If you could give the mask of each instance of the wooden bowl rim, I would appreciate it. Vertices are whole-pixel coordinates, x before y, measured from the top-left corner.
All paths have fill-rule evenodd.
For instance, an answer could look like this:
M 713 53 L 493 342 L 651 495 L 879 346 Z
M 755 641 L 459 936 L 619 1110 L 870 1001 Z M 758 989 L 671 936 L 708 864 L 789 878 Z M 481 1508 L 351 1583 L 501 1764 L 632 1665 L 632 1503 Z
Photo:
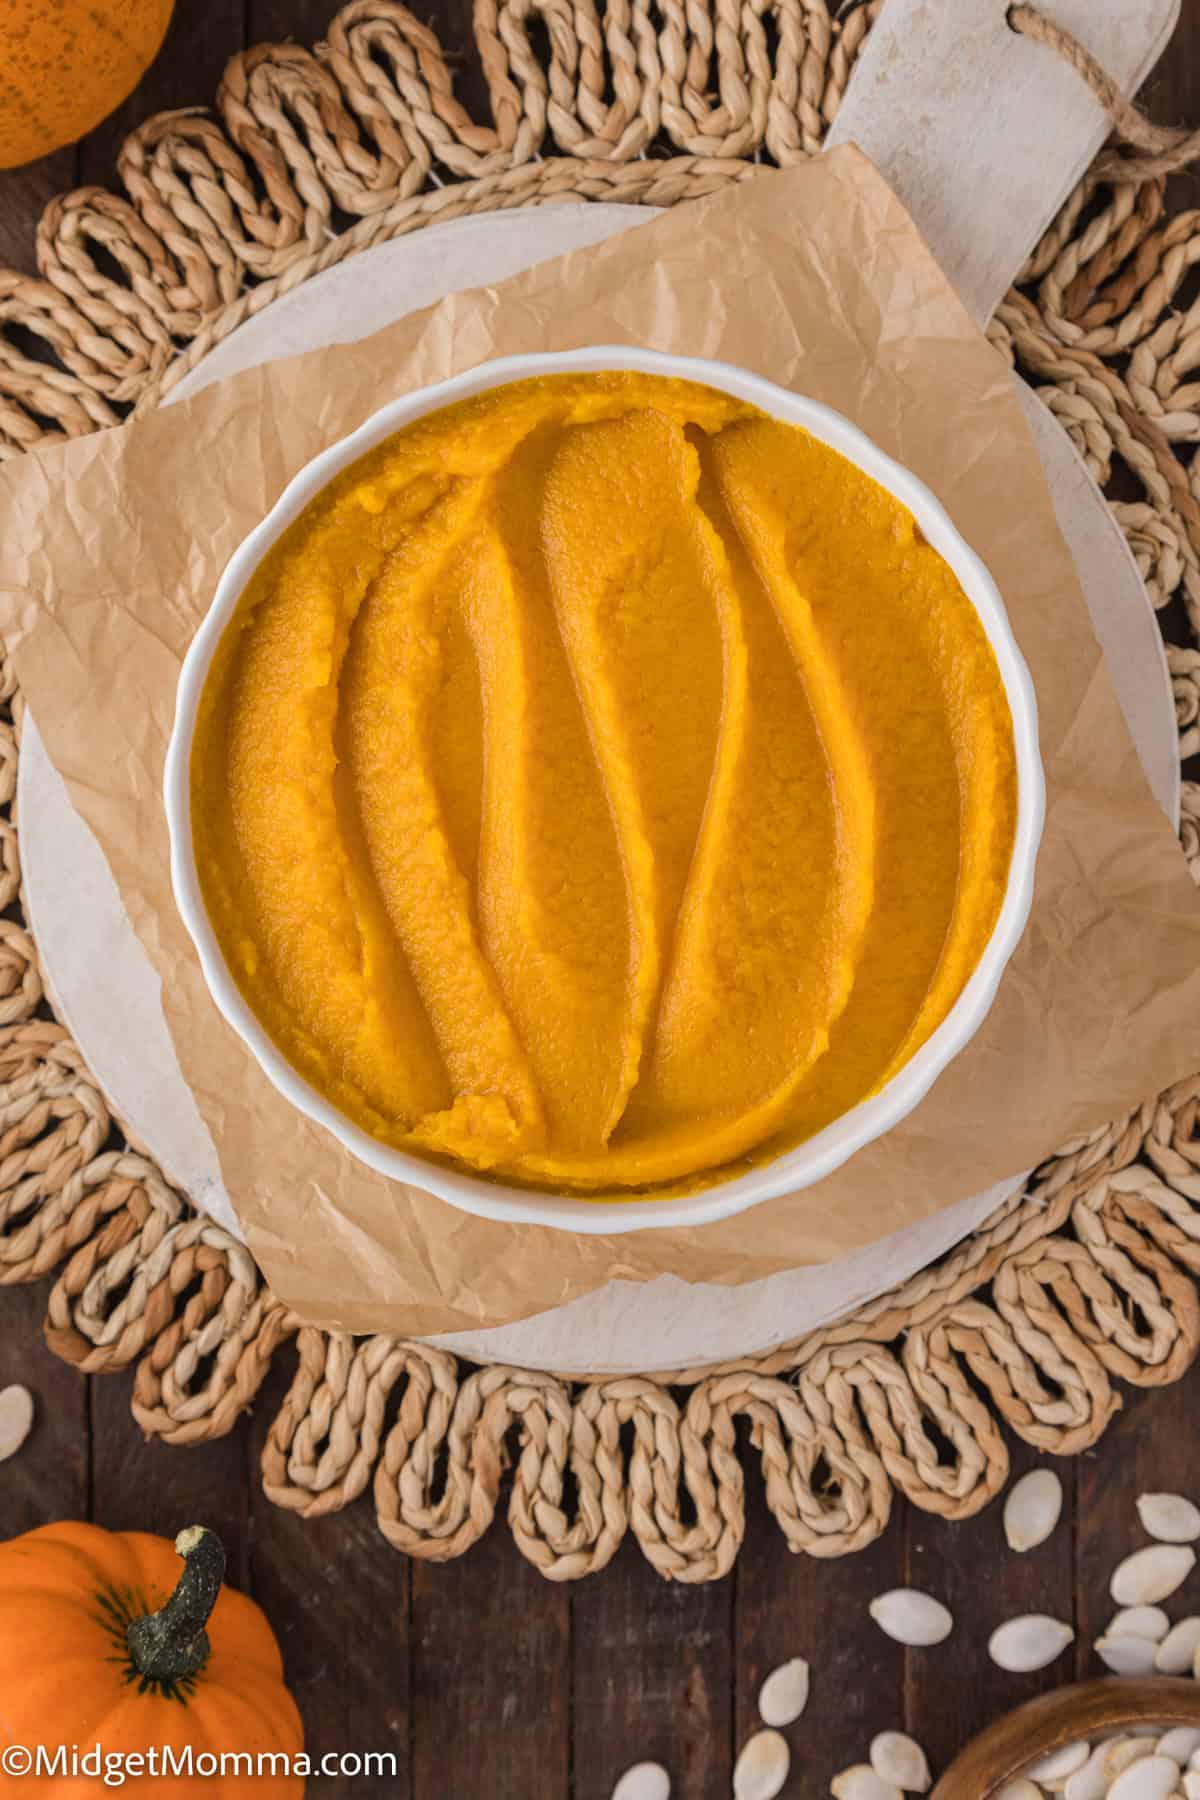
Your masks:
M 1017 1707 L 994 1722 L 968 1744 L 935 1785 L 929 1800 L 987 1800 L 1003 1785 L 1050 1752 L 1076 1740 L 1102 1736 L 1124 1728 L 1160 1723 L 1165 1731 L 1176 1726 L 1200 1727 L 1200 1683 L 1186 1676 L 1097 1679 L 1054 1689 Z

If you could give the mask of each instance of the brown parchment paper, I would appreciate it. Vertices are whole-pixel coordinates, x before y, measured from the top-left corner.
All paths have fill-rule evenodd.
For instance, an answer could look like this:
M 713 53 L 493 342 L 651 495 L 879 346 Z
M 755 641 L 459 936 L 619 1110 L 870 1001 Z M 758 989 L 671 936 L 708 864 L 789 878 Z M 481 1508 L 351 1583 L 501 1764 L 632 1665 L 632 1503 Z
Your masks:
M 0 475 L 0 624 L 47 748 L 108 857 L 133 923 L 162 977 L 165 1015 L 253 1252 L 279 1297 L 323 1326 L 420 1334 L 502 1323 L 560 1304 L 615 1277 L 741 1282 L 847 1253 L 1019 1170 L 1200 1065 L 1200 906 L 1173 835 L 1150 796 L 1116 702 L 1006 367 L 971 322 L 896 199 L 859 151 L 847 147 L 789 172 L 771 172 L 489 289 L 455 297 L 361 342 L 278 363 L 220 382 L 192 400 L 122 428 L 21 456 Z M 1049 808 L 1032 918 L 985 1025 L 912 1117 L 824 1182 L 716 1226 L 591 1238 L 475 1220 L 422 1191 L 375 1177 L 278 1096 L 214 1008 L 172 900 L 160 782 L 179 664 L 228 557 L 301 465 L 392 397 L 501 354 L 599 343 L 635 344 L 726 359 L 834 405 L 931 486 L 997 578 L 1038 689 Z

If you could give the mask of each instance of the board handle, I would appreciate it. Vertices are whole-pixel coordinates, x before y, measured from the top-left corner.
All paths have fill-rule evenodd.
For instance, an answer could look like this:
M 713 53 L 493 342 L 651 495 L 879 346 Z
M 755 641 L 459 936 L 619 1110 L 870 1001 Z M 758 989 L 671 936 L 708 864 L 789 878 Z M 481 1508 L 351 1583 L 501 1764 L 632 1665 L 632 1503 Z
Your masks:
M 870 158 L 905 205 L 978 325 L 985 325 L 1056 213 L 1101 147 L 1110 129 L 1108 113 L 1061 54 L 1015 31 L 1008 22 L 1008 0 L 887 0 L 867 39 L 828 137 L 828 144 L 855 142 Z M 1039 10 L 1079 40 L 1127 97 L 1135 93 L 1162 52 L 1178 20 L 1181 0 L 1044 0 Z

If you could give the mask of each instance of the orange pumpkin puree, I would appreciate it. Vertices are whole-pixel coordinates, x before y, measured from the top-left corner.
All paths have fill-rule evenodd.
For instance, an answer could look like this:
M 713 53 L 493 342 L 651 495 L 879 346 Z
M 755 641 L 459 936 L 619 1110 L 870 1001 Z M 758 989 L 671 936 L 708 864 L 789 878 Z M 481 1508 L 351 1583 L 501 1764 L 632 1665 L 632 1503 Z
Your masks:
M 245 999 L 292 1066 L 365 1131 L 394 1146 L 520 1182 L 597 1193 L 692 1185 L 795 1144 L 880 1087 L 944 1020 L 987 943 L 1003 899 L 1017 811 L 1011 717 L 992 649 L 957 580 L 895 499 L 820 441 L 711 389 L 661 378 L 615 373 L 513 383 L 409 425 L 330 484 L 260 564 L 219 647 L 202 697 L 191 770 L 195 851 L 210 920 Z

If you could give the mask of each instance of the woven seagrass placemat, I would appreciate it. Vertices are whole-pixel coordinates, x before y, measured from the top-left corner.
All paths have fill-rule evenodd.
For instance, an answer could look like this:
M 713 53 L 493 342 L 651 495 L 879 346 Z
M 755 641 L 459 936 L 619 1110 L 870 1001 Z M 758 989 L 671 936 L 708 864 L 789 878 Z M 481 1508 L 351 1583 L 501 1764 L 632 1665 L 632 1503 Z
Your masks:
M 47 1016 L 36 946 L 22 921 L 15 791 L 21 703 L 10 670 L 0 669 L 0 1283 L 53 1278 L 45 1330 L 56 1353 L 92 1374 L 134 1367 L 132 1410 L 145 1432 L 181 1446 L 225 1434 L 257 1393 L 276 1349 L 296 1338 L 298 1370 L 265 1444 L 262 1483 L 274 1502 L 310 1516 L 342 1508 L 373 1481 L 379 1528 L 396 1548 L 435 1560 L 461 1555 L 491 1524 L 506 1467 L 512 1466 L 507 1519 L 521 1552 L 549 1577 L 569 1580 L 604 1566 L 629 1528 L 664 1577 L 707 1581 L 731 1567 L 745 1530 L 737 1420 L 748 1419 L 771 1510 L 792 1548 L 833 1557 L 864 1546 L 885 1527 L 894 1489 L 943 1517 L 969 1516 L 1004 1485 L 1008 1462 L 1002 1425 L 1046 1452 L 1073 1454 L 1095 1443 L 1119 1403 L 1115 1381 L 1149 1386 L 1177 1380 L 1200 1346 L 1200 1075 L 1052 1157 L 1029 1184 L 952 1255 L 846 1320 L 766 1356 L 714 1370 L 574 1383 L 503 1366 L 469 1368 L 422 1344 L 331 1335 L 299 1325 L 263 1285 L 245 1249 L 191 1207 L 121 1135 L 69 1036 Z M 703 0 L 611 0 L 605 13 L 545 2 L 548 52 L 534 48 L 529 0 L 481 0 L 475 24 L 494 120 L 479 126 L 458 104 L 437 38 L 393 0 L 352 0 L 318 47 L 259 46 L 230 62 L 213 113 L 152 117 L 121 148 L 121 195 L 88 188 L 53 200 L 38 228 L 40 280 L 0 271 L 0 455 L 97 428 L 154 405 L 210 347 L 289 288 L 367 246 L 463 214 L 569 199 L 671 204 L 818 151 L 877 9 L 859 4 L 833 20 L 824 0 L 776 0 L 770 11 Z M 1200 211 L 1164 217 L 1164 178 L 1200 153 L 1200 140 L 1146 125 L 1080 50 L 1026 5 L 1009 21 L 1070 60 L 1112 113 L 1117 140 L 1070 197 L 991 323 L 991 339 L 1036 387 L 1105 489 L 1139 497 L 1110 500 L 1168 632 L 1183 759 L 1200 750 L 1200 473 L 1190 450 L 1200 436 L 1200 305 L 1173 304 L 1200 251 Z M 1200 880 L 1200 784 L 1183 782 L 1182 840 Z M 22 333 L 39 338 L 50 361 L 30 358 Z

